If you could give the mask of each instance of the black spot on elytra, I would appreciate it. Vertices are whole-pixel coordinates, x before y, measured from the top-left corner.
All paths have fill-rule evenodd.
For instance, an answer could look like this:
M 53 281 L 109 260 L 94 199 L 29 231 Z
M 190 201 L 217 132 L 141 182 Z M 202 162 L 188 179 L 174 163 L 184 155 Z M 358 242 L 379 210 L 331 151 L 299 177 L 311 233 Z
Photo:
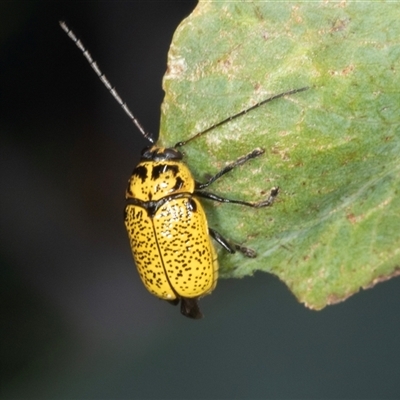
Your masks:
M 178 190 L 183 186 L 184 182 L 180 177 L 177 177 L 176 180 L 176 182 L 173 188 L 174 191 Z
M 175 177 L 177 174 L 179 169 L 178 166 L 172 165 L 160 164 L 156 166 L 154 166 L 152 172 L 152 177 L 151 175 L 152 180 L 157 180 L 160 176 L 160 175 L 164 173 L 171 172 Z
M 137 177 L 140 179 L 141 179 L 142 183 L 147 179 L 147 168 L 144 166 L 138 165 L 133 171 L 132 176 Z

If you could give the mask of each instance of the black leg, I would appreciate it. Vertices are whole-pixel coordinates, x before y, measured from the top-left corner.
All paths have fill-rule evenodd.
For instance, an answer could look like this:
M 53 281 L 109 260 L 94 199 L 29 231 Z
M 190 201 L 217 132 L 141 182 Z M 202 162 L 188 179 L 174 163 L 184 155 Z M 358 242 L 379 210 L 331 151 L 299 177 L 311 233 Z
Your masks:
M 211 237 L 227 251 L 231 254 L 233 254 L 235 253 L 235 249 L 230 245 L 228 241 L 217 232 L 214 230 L 210 228 L 209 229 L 209 233 Z
M 255 258 L 257 254 L 254 250 L 238 244 L 234 244 L 233 246 L 221 235 L 216 231 L 210 228 L 209 229 L 209 233 L 211 237 L 227 251 L 231 254 L 233 254 L 237 251 L 239 251 L 244 255 L 247 257 L 251 258 Z
M 271 189 L 269 197 L 265 200 L 257 202 L 247 202 L 239 200 L 235 200 L 224 198 L 209 192 L 197 191 L 197 190 L 193 193 L 197 196 L 223 203 L 239 204 L 255 208 L 267 207 L 272 205 L 279 192 L 279 187 L 275 187 Z
M 235 161 L 230 164 L 229 164 L 216 174 L 207 181 L 208 182 L 202 183 L 196 182 L 196 190 L 201 190 L 207 187 L 217 180 L 218 179 L 238 166 L 242 165 L 243 164 L 249 160 L 257 157 L 263 154 L 266 151 L 260 148 L 256 148 L 251 152 L 246 155 L 239 158 Z
M 257 256 L 257 252 L 252 249 L 244 246 L 238 245 L 240 244 L 235 244 L 235 246 L 236 250 L 240 251 L 243 255 L 249 258 L 256 258 Z
M 188 298 L 182 297 L 181 300 L 181 313 L 185 316 L 189 318 L 195 319 L 199 319 L 203 318 L 203 314 L 201 312 L 199 308 L 197 299 L 195 298 Z
M 194 194 L 200 197 L 219 202 L 237 204 L 255 208 L 267 207 L 272 205 L 279 192 L 279 187 L 273 187 L 268 198 L 258 202 L 249 202 L 224 198 L 209 192 L 206 192 L 202 190 L 210 185 L 224 175 L 238 166 L 243 164 L 249 160 L 257 157 L 263 154 L 265 150 L 257 148 L 250 153 L 238 159 L 234 162 L 228 165 L 207 181 L 208 182 L 202 183 L 196 182 L 196 187 Z M 254 250 L 238 244 L 231 245 L 226 239 L 213 229 L 209 228 L 209 233 L 212 238 L 231 254 L 235 253 L 236 251 L 240 251 L 244 256 L 251 258 L 255 258 L 257 254 Z M 180 307 L 184 307 L 182 303 Z

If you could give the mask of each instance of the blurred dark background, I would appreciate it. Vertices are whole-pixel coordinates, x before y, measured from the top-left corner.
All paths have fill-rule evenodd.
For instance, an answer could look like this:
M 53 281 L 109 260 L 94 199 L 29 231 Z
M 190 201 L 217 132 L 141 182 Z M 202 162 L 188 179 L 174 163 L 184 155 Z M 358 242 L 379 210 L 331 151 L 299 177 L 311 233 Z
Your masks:
M 243 398 L 400 398 L 400 278 L 381 284 L 371 290 L 362 291 L 345 302 L 318 312 L 310 311 L 296 301 L 285 286 L 274 277 L 264 274 L 241 280 L 220 280 L 217 291 L 200 302 L 206 319 L 194 321 L 183 318 L 177 309 L 149 295 L 140 282 L 133 263 L 122 219 L 126 183 L 145 142 L 100 82 L 79 51 L 58 26 L 58 20 L 64 19 L 82 40 L 120 94 L 147 130 L 157 133 L 162 99 L 161 79 L 166 68 L 167 51 L 175 28 L 195 7 L 196 1 L 79 2 L 0 2 L 0 100 L 1 268 L 0 399 L 129 399 L 152 398 L 190 399 Z

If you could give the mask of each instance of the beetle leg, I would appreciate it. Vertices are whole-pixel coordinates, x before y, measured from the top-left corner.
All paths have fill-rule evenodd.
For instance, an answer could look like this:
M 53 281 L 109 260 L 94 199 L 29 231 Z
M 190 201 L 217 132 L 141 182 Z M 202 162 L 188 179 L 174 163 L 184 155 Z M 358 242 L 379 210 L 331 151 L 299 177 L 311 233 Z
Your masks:
M 235 248 L 239 251 L 245 256 L 249 258 L 256 258 L 257 256 L 257 252 L 252 249 L 244 246 L 238 245 L 240 244 L 235 244 Z
M 247 257 L 251 258 L 255 258 L 257 254 L 254 250 L 238 244 L 234 244 L 233 246 L 221 235 L 216 231 L 211 228 L 209 228 L 209 233 L 211 237 L 227 251 L 231 254 L 235 254 L 236 250 L 241 252 L 241 253 Z
M 235 200 L 224 198 L 209 192 L 197 191 L 194 192 L 197 196 L 223 203 L 228 203 L 239 204 L 255 208 L 267 207 L 272 205 L 279 192 L 279 187 L 273 187 L 270 192 L 269 197 L 265 200 L 257 202 L 248 202 L 239 200 Z
M 236 252 L 235 250 L 226 239 L 217 232 L 211 228 L 209 228 L 209 233 L 212 238 L 218 243 L 227 251 L 231 254 L 233 254 Z
M 264 154 L 265 150 L 260 148 L 256 148 L 251 152 L 246 155 L 239 158 L 235 161 L 229 164 L 216 174 L 210 178 L 204 183 L 196 182 L 196 190 L 200 190 L 206 188 L 218 179 L 238 166 L 242 165 L 243 164 L 249 160 L 257 157 L 263 154 Z
M 199 319 L 203 318 L 203 315 L 200 310 L 198 304 L 197 298 L 189 298 L 181 297 L 181 313 L 185 316 L 189 318 L 195 319 Z

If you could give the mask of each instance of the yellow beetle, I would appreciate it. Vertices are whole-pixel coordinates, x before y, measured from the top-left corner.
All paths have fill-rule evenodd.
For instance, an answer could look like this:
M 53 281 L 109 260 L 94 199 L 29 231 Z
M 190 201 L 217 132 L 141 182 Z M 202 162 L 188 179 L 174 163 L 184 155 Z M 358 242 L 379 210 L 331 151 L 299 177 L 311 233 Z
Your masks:
M 128 203 L 125 210 L 125 222 L 135 262 L 144 285 L 153 295 L 176 304 L 181 299 L 181 310 L 184 315 L 198 319 L 201 315 L 195 299 L 210 292 L 215 288 L 218 274 L 217 258 L 208 234 L 207 220 L 199 200 L 193 196 L 196 184 L 188 168 L 182 161 L 182 154 L 174 149 L 165 149 L 154 146 L 142 152 L 142 159 L 130 178 L 126 196 Z
M 217 201 L 242 204 L 253 207 L 262 207 L 270 205 L 278 192 L 277 187 L 272 190 L 269 198 L 265 201 L 254 203 L 225 199 L 203 190 L 222 175 L 248 160 L 264 153 L 262 149 L 257 149 L 226 167 L 207 182 L 203 184 L 196 182 L 182 159 L 182 154 L 175 148 L 162 148 L 154 146 L 143 150 L 141 161 L 132 173 L 126 194 L 128 204 L 125 210 L 125 221 L 134 259 L 143 283 L 148 290 L 156 296 L 177 305 L 181 299 L 181 311 L 183 315 L 196 319 L 202 316 L 197 304 L 197 299 L 209 293 L 215 288 L 218 275 L 218 260 L 210 236 L 231 253 L 239 250 L 249 257 L 256 256 L 252 250 L 237 244 L 232 245 L 214 230 L 208 227 L 207 218 L 198 197 L 203 197 Z
M 236 167 L 264 153 L 263 149 L 256 149 L 228 165 L 204 183 L 196 182 L 183 160 L 183 155 L 177 148 L 223 124 L 228 122 L 272 100 L 308 89 L 304 87 L 275 95 L 216 124 L 184 141 L 177 143 L 174 147 L 164 148 L 153 145 L 143 149 L 140 162 L 133 171 L 126 193 L 127 204 L 124 219 L 134 259 L 143 284 L 154 295 L 175 305 L 181 302 L 181 313 L 187 317 L 198 319 L 203 317 L 196 300 L 211 292 L 216 286 L 218 275 L 218 261 L 211 237 L 231 254 L 240 251 L 247 257 L 255 257 L 256 253 L 252 249 L 236 244 L 231 244 L 217 232 L 208 226 L 206 215 L 200 202 L 199 197 L 219 202 L 239 204 L 257 208 L 270 206 L 279 192 L 277 187 L 272 188 L 268 198 L 259 202 L 248 202 L 223 198 L 204 190 L 215 181 Z M 62 28 L 81 50 L 96 73 L 145 138 L 154 143 L 152 136 L 146 132 L 121 99 L 80 41 L 63 21 L 59 23 Z

